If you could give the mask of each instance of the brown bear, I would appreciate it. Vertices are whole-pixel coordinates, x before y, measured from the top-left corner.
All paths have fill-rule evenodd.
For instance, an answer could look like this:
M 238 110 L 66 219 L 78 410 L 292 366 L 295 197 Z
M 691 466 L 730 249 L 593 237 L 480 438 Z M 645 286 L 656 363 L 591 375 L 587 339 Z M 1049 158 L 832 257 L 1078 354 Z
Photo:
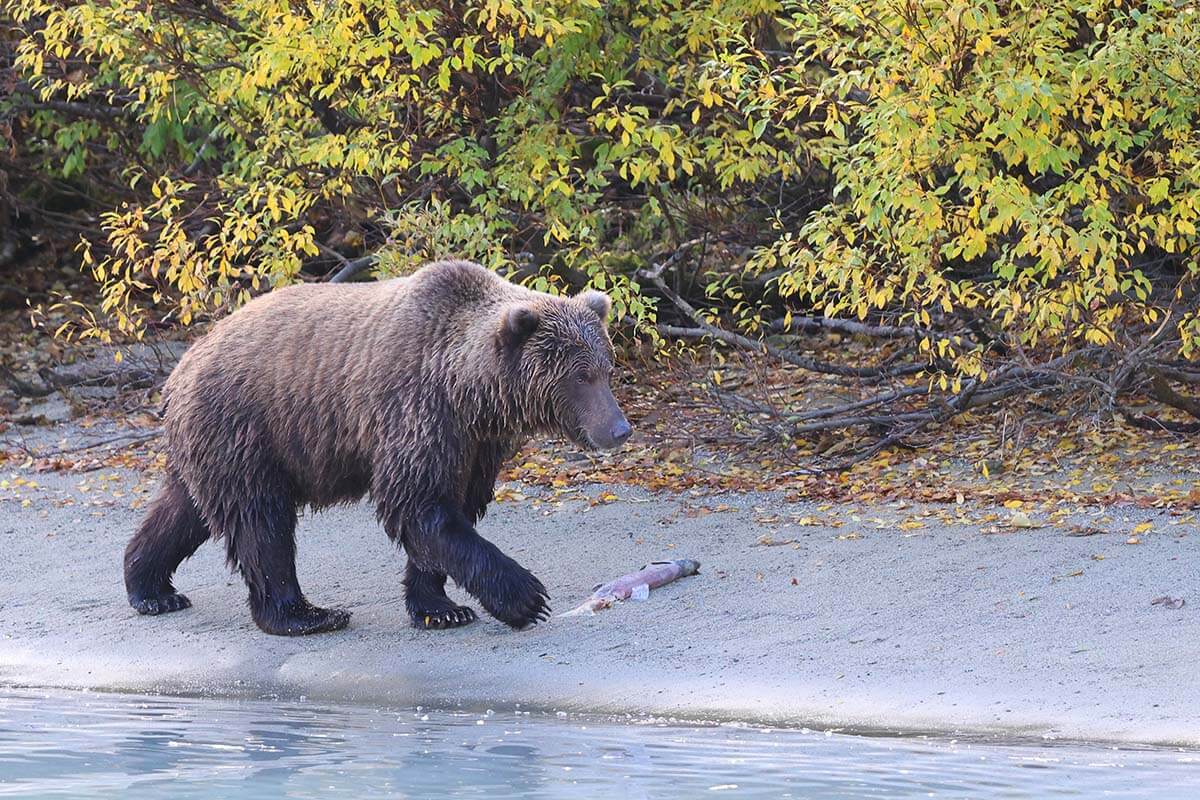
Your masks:
M 540 580 L 477 533 L 473 525 L 485 514 L 501 464 L 535 434 L 562 433 L 584 448 L 614 448 L 632 432 L 610 389 L 614 352 L 606 329 L 611 300 L 595 290 L 564 299 L 518 287 L 475 263 L 448 261 L 427 265 L 409 277 L 368 284 L 302 285 L 268 293 L 220 322 L 185 354 L 164 388 L 167 467 L 162 486 L 125 552 L 124 569 L 129 602 L 142 615 L 187 609 L 191 603 L 172 586 L 173 571 L 209 537 L 224 539 L 229 563 L 246 579 L 253 621 L 268 634 L 296 635 L 338 630 L 348 623 L 349 611 L 312 606 L 303 595 L 296 576 L 294 531 L 299 507 L 321 508 L 370 496 L 385 532 L 408 553 L 405 586 L 407 613 L 417 627 L 442 628 L 469 623 L 475 612 L 452 602 L 443 590 L 448 576 L 476 598 L 489 613 L 518 630 L 548 616 L 547 594 Z

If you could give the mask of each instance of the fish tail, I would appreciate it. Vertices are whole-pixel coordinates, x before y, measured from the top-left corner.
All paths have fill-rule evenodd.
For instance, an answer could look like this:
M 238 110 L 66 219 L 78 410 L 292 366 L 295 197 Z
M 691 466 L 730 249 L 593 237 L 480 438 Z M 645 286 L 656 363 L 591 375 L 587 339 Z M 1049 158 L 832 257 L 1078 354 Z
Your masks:
M 557 615 L 558 618 L 578 616 L 590 611 L 590 612 L 595 613 L 594 609 L 589 601 L 584 603 L 573 609 Z
M 598 611 L 612 606 L 614 601 L 610 598 L 590 598 L 579 606 L 571 610 L 558 615 L 558 617 L 568 617 L 581 615 L 588 612 L 594 615 Z

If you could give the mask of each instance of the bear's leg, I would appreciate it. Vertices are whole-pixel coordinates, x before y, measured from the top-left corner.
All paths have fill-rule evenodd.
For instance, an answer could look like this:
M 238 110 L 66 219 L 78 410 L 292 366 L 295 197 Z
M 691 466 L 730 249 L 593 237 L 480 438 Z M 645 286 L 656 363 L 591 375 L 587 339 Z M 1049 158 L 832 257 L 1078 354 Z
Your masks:
M 406 609 L 415 627 L 427 629 L 439 629 L 456 627 L 468 624 L 476 619 L 475 613 L 471 608 L 455 604 L 446 594 L 444 588 L 447 578 L 447 574 L 420 570 L 411 558 L 407 562 L 404 580 Z
M 448 574 L 460 586 L 476 598 L 489 613 L 514 628 L 520 629 L 548 618 L 547 594 L 543 585 L 535 576 L 478 534 L 461 510 L 443 502 L 437 502 L 426 508 L 410 526 L 406 526 L 402 542 L 409 555 L 420 569 Z
M 254 622 L 267 634 L 295 636 L 340 630 L 348 624 L 350 611 L 319 608 L 309 603 L 301 591 L 295 568 L 295 543 L 296 509 L 289 496 L 281 494 L 246 499 L 217 527 L 227 539 L 229 561 L 238 567 L 249 587 L 249 601 Z
M 191 604 L 187 597 L 175 591 L 171 579 L 179 564 L 193 554 L 210 535 L 184 485 L 174 474 L 168 472 L 141 525 L 128 544 L 124 556 L 124 575 L 129 603 L 139 614 L 154 615 L 187 609 Z

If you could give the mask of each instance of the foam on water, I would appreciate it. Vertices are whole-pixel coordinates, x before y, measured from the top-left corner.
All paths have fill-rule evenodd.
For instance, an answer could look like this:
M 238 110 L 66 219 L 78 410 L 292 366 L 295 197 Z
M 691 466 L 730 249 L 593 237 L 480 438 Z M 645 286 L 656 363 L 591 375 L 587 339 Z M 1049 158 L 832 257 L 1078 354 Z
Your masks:
M 0 691 L 0 797 L 47 798 L 133 797 L 150 798 L 408 797 L 417 798 L 671 798 L 711 796 L 760 798 L 1050 798 L 1055 797 L 1200 798 L 1200 759 L 1194 751 L 1164 749 L 1122 749 L 1060 744 L 1003 744 L 922 737 L 871 737 L 733 725 L 630 724 L 508 711 L 469 713 L 421 709 L 389 710 L 299 702 L 234 701 L 60 692 Z

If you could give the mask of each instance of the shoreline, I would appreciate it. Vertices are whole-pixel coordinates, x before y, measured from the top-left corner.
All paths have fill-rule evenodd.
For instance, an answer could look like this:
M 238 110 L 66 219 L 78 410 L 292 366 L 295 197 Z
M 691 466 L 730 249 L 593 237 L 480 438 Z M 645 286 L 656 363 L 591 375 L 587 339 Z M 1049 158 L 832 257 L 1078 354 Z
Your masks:
M 710 717 L 699 713 L 658 714 L 647 712 L 578 709 L 508 701 L 469 703 L 405 703 L 367 699 L 332 699 L 274 691 L 261 692 L 245 687 L 217 693 L 174 690 L 166 686 L 155 690 L 96 687 L 49 686 L 2 682 L 0 686 L 0 702 L 7 695 L 19 696 L 36 695 L 77 697 L 105 697 L 135 700 L 184 701 L 265 704 L 274 703 L 346 711 L 358 709 L 387 714 L 431 713 L 487 716 L 491 713 L 525 716 L 540 722 L 566 721 L 587 724 L 632 725 L 661 725 L 684 728 L 726 727 L 880 739 L 925 739 L 1000 747 L 1077 747 L 1129 752 L 1154 751 L 1200 753 L 1200 745 L 1191 741 L 1076 738 L 1042 734 L 1037 731 L 1003 727 L 971 729 L 892 726 L 834 726 L 794 719 L 768 719 L 716 713 Z
M 595 486 L 561 499 L 534 493 L 494 505 L 479 530 L 544 579 L 557 613 L 580 603 L 592 586 L 660 558 L 697 558 L 702 573 L 653 591 L 648 601 L 513 632 L 489 617 L 452 631 L 417 631 L 407 626 L 400 582 L 404 562 L 363 505 L 304 515 L 298 536 L 301 583 L 314 603 L 351 608 L 351 626 L 343 632 L 294 639 L 263 635 L 250 621 L 241 580 L 225 568 L 221 548 L 208 543 L 179 571 L 177 583 L 195 608 L 158 617 L 139 617 L 124 603 L 119 554 L 142 512 L 130 507 L 154 485 L 136 473 L 106 470 L 103 474 L 26 474 L 37 488 L 0 497 L 0 540 L 14 557 L 1 564 L 0 685 L 209 696 L 305 698 L 311 702 L 464 708 L 507 708 L 758 724 L 886 735 L 894 732 L 1129 745 L 1200 747 L 1200 683 L 1192 669 L 1200 639 L 1198 542 L 1194 525 L 1163 511 L 1125 507 L 1074 509 L 1033 529 L 995 529 L 985 521 L 1006 510 L 890 504 L 878 506 L 787 503 L 778 495 L 662 496 L 620 487 L 611 501 Z M 1162 594 L 1187 599 L 1179 610 L 1150 604 Z M 1094 536 L 1066 535 L 1071 525 L 1103 529 Z M 1150 523 L 1137 546 L 1125 544 L 1128 532 Z

